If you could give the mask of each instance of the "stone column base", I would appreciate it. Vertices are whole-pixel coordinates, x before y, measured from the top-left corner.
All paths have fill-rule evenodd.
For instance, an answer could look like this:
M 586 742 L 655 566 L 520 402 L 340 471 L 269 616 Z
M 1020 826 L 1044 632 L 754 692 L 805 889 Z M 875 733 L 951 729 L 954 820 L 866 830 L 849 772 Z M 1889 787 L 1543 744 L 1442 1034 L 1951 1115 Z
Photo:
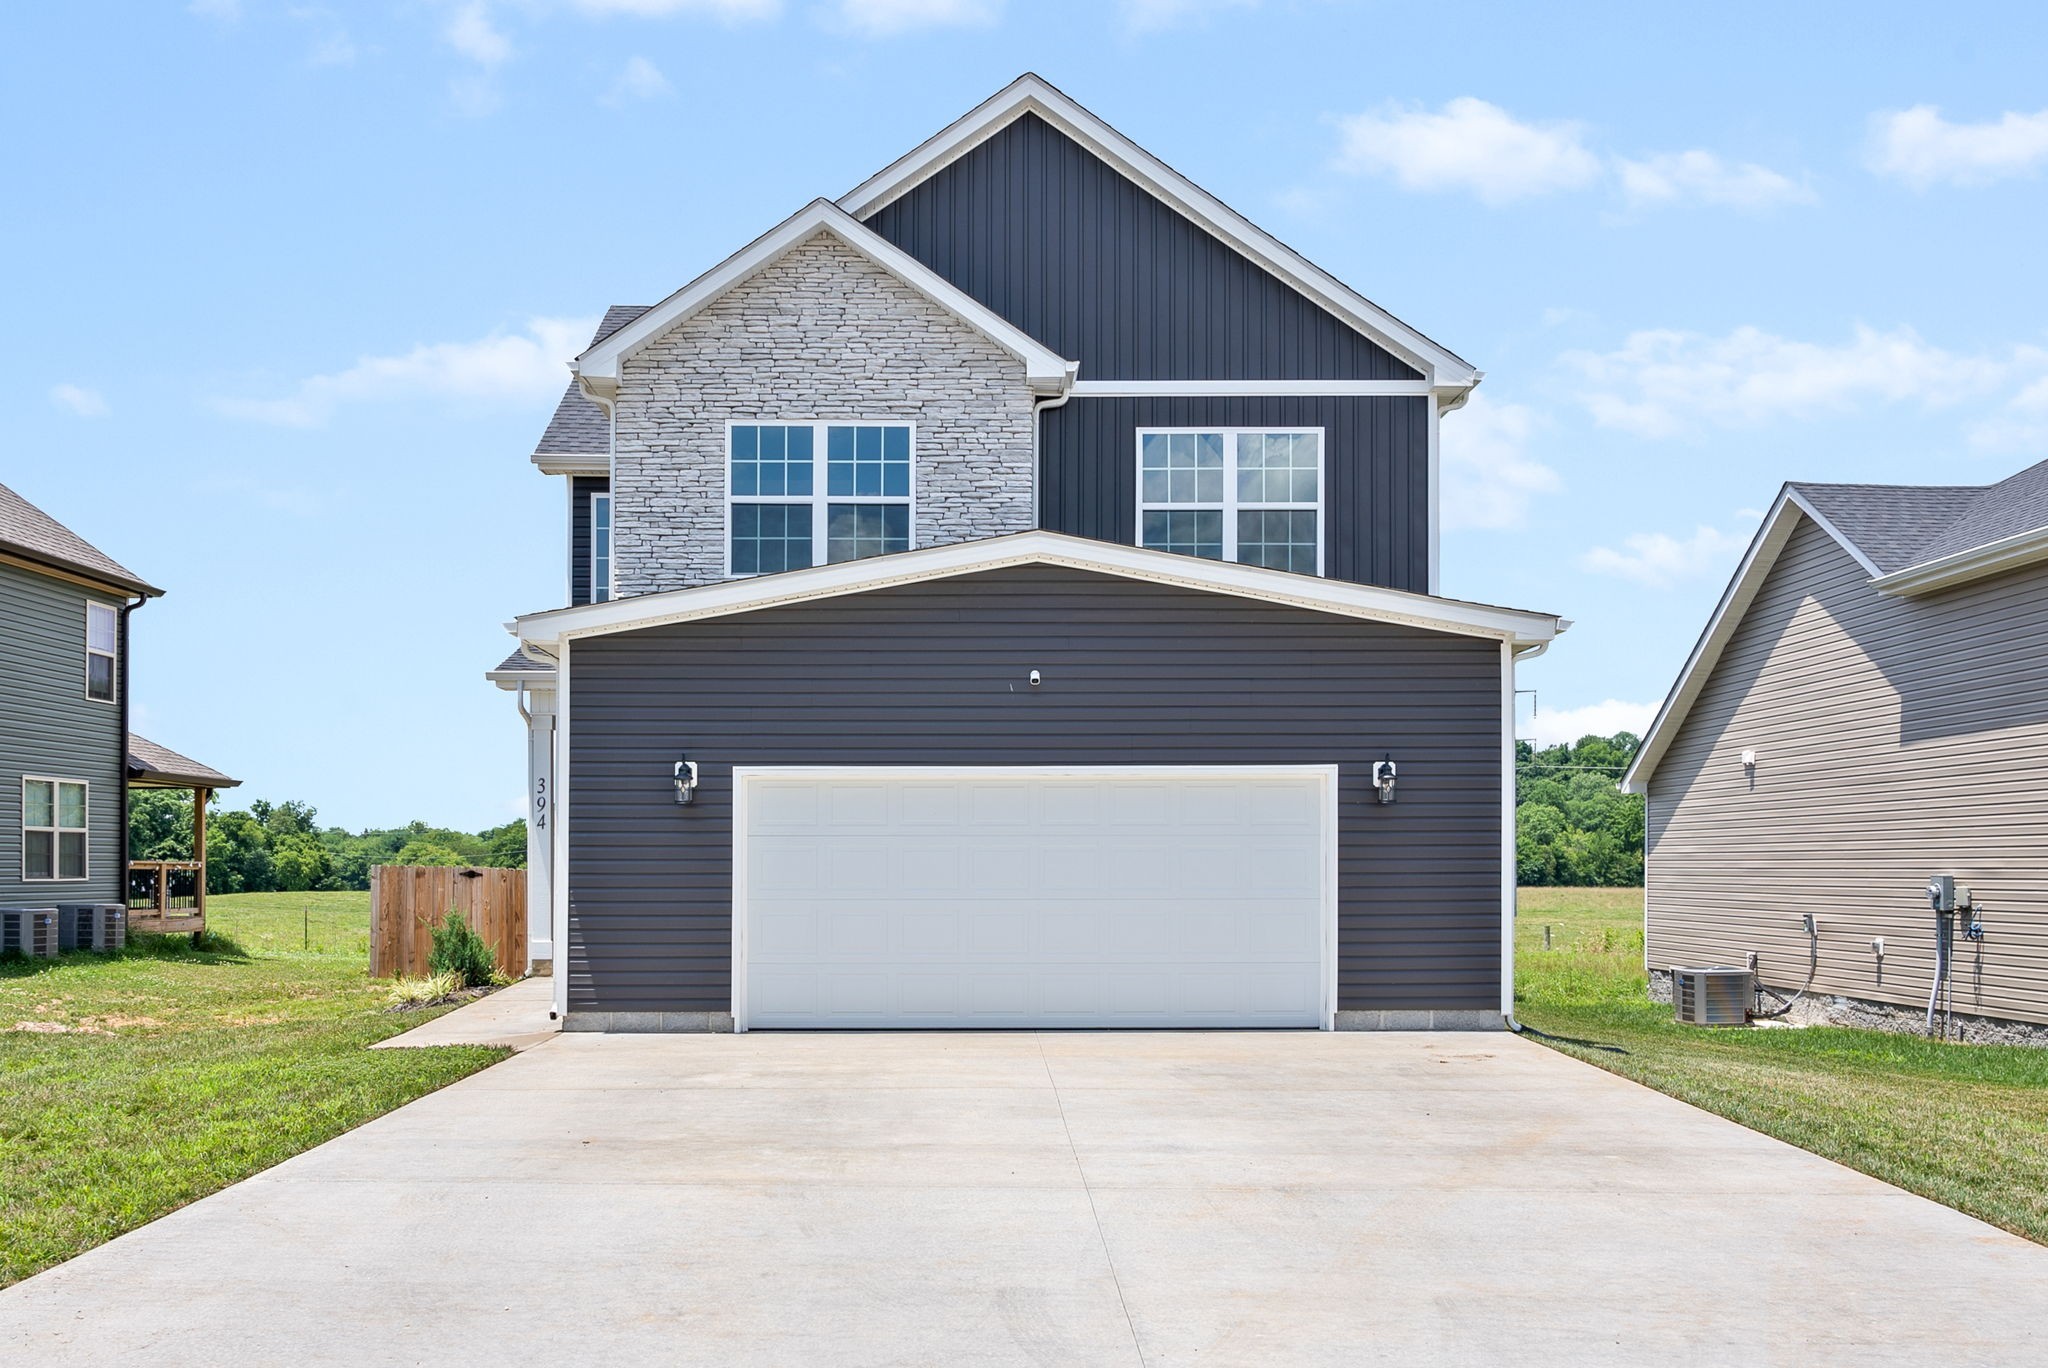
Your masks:
M 1438 1009 L 1404 1010 L 1340 1010 L 1335 1015 L 1335 1028 L 1340 1031 L 1495 1031 L 1505 1029 L 1505 1024 L 1499 1012 L 1482 1009 L 1442 1010 Z

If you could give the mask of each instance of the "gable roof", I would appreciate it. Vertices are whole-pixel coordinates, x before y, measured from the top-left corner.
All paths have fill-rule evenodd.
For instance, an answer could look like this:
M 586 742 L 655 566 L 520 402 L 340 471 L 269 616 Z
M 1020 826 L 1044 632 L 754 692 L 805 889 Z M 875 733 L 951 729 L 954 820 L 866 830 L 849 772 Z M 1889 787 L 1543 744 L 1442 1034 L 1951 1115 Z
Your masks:
M 609 467 L 610 425 L 604 410 L 584 395 L 573 376 L 531 458 L 546 474 L 575 474 L 606 473 Z M 592 336 L 591 345 L 596 345 L 648 310 L 646 305 L 610 306 Z M 591 469 L 593 456 L 597 469 Z
M 1035 73 L 1027 73 L 839 199 L 839 206 L 863 221 L 1028 113 L 1036 114 L 1179 213 L 1428 376 L 1433 387 L 1452 402 L 1479 382 L 1483 374 L 1457 355 L 1372 302 L 1198 186 Z
M 616 392 L 621 362 L 657 337 L 691 317 L 793 249 L 822 234 L 829 235 L 978 332 L 1025 365 L 1027 385 L 1041 393 L 1060 393 L 1071 383 L 1078 364 L 1060 356 L 828 201 L 819 198 L 715 267 L 594 344 L 571 364 L 585 393 L 604 398 Z
M 1051 565 L 1166 584 L 1450 633 L 1495 638 L 1519 648 L 1545 645 L 1570 625 L 1554 615 L 1468 602 L 1036 530 L 523 615 L 514 624 L 520 642 L 552 657 L 563 641 L 715 617 L 1019 565 Z
M 158 597 L 164 591 L 151 586 L 5 485 L 0 483 L 0 552 L 135 594 Z
M 1989 486 L 1944 486 L 1790 483 L 1783 486 L 1642 742 L 1622 785 L 1630 792 L 1642 792 L 1801 517 L 1813 522 L 1846 550 L 1870 576 L 1874 590 L 1903 597 L 1925 593 L 2048 559 L 2048 460 Z

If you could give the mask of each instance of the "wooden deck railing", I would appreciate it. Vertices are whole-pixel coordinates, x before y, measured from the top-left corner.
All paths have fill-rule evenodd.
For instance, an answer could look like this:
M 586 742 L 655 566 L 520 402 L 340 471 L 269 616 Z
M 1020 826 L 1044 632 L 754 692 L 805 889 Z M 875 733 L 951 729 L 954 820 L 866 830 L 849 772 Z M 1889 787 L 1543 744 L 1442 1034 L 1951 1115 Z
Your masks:
M 131 861 L 129 868 L 128 904 L 130 929 L 165 933 L 196 932 L 204 929 L 205 899 L 205 863 L 198 861 Z

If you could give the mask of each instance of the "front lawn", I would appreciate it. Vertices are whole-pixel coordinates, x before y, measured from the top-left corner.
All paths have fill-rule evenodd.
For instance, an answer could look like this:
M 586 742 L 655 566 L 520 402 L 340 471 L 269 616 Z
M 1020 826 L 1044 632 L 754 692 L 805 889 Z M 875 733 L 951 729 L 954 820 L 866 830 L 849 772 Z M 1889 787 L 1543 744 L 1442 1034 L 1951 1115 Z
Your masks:
M 1912 1036 L 1831 1027 L 1702 1029 L 1674 1024 L 1670 1007 L 1646 1001 L 1640 889 L 1522 889 L 1517 931 L 1517 1015 L 1539 1042 L 2032 1239 L 2048 1244 L 2048 1049 L 1939 1043 Z M 1552 951 L 1542 950 L 1544 925 L 1552 926 Z
M 187 937 L 139 939 L 124 956 L 66 955 L 56 961 L 0 960 L 0 1286 L 7 1285 L 283 1160 L 504 1057 L 506 1051 L 478 1048 L 370 1051 L 365 1046 L 436 1016 L 436 1012 L 386 1013 L 383 986 L 367 979 L 368 893 L 235 895 L 210 899 L 208 945 L 196 950 Z

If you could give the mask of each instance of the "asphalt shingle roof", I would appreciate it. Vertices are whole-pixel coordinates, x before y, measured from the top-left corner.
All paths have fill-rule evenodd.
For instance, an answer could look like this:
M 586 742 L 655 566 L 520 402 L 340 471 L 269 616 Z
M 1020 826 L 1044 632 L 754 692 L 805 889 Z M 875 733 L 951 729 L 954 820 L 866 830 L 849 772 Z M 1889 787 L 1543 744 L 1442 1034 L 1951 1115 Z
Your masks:
M 145 786 L 225 788 L 239 785 L 240 781 L 130 731 L 127 762 L 130 777 Z
M 609 429 L 602 409 L 583 395 L 572 378 L 536 449 L 536 453 L 585 454 L 607 454 L 609 450 Z M 590 343 L 594 346 L 647 311 L 648 305 L 619 306 L 614 305 L 607 310 Z
M 1994 484 L 1970 486 L 1916 486 L 1796 483 L 1791 486 L 1885 574 L 2048 527 L 2048 460 Z
M 36 561 L 140 593 L 155 595 L 163 591 L 151 586 L 9 488 L 0 483 L 0 548 Z
M 493 668 L 492 673 L 552 673 L 552 667 L 532 660 L 516 649 L 505 660 Z

